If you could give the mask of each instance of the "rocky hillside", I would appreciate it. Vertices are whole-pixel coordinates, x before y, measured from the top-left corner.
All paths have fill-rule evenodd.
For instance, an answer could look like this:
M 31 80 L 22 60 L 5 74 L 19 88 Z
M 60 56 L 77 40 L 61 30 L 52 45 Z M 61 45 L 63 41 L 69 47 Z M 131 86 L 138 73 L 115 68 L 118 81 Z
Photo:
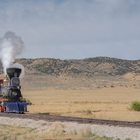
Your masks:
M 25 76 L 22 81 L 22 88 L 27 89 L 42 89 L 47 88 L 68 89 L 89 89 L 115 87 L 129 87 L 140 88 L 140 60 L 132 61 L 106 57 L 95 57 L 97 58 L 93 58 L 74 60 L 64 60 L 48 58 L 26 59 L 17 59 L 16 62 L 21 64 L 24 65 L 25 69 Z M 0 70 L 2 74 L 2 65 L 0 65 Z
M 27 74 L 36 74 L 58 76 L 62 75 L 67 76 L 84 76 L 89 77 L 98 76 L 114 76 L 118 75 L 120 76 L 130 72 L 136 73 L 140 73 L 140 60 L 134 61 L 118 59 L 106 57 L 95 57 L 97 58 L 92 58 L 77 60 L 64 60 L 47 58 L 29 59 L 21 59 L 15 60 L 19 63 L 23 64 L 25 68 Z

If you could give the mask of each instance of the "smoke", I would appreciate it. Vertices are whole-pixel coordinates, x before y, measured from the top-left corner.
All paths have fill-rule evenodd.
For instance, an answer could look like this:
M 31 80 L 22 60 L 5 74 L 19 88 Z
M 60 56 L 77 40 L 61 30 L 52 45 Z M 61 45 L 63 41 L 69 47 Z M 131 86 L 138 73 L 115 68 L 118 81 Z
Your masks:
M 1 40 L 0 45 L 0 56 L 2 63 L 5 75 L 6 73 L 6 69 L 11 65 L 12 65 L 15 60 L 16 57 L 21 54 L 24 47 L 24 43 L 23 43 L 22 39 L 13 32 L 7 31 L 9 32 L 6 32 L 4 36 Z

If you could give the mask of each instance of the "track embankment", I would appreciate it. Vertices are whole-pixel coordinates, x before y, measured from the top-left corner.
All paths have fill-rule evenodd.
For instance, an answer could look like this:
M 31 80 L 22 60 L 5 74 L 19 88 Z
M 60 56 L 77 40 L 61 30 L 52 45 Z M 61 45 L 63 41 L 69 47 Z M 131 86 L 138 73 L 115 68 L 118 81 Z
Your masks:
M 0 113 L 0 116 L 4 117 L 17 118 L 26 119 L 39 120 L 43 120 L 51 122 L 57 122 L 55 121 L 66 122 L 76 122 L 82 124 L 94 124 L 103 125 L 116 126 L 127 127 L 136 128 L 140 128 L 140 121 L 134 122 L 125 121 L 109 120 L 96 119 L 84 118 L 75 117 L 63 116 L 52 115 L 46 114 L 32 114 L 28 113 L 26 114 L 22 114 L 6 113 Z

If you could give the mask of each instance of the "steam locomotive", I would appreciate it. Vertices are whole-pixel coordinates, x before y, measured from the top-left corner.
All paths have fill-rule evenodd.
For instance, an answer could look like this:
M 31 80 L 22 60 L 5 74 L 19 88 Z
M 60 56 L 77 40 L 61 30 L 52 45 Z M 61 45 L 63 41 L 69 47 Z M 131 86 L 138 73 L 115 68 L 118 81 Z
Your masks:
M 4 84 L 4 80 L 0 80 L 0 112 L 17 113 L 22 113 L 27 112 L 27 107 L 28 103 L 26 101 L 22 100 L 24 98 L 22 98 L 20 82 L 20 78 L 19 78 L 22 71 L 22 69 L 13 67 L 11 67 L 6 69 L 7 75 L 8 80 L 7 81 L 5 86 L 2 84 Z

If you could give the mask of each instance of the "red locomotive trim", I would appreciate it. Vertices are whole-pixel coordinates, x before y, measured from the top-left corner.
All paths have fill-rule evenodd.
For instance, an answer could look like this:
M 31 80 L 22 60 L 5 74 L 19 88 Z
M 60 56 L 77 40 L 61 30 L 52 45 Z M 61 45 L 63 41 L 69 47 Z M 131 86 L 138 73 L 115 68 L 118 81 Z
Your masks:
M 5 112 L 6 109 L 5 106 L 1 106 L 0 104 L 0 112 Z

